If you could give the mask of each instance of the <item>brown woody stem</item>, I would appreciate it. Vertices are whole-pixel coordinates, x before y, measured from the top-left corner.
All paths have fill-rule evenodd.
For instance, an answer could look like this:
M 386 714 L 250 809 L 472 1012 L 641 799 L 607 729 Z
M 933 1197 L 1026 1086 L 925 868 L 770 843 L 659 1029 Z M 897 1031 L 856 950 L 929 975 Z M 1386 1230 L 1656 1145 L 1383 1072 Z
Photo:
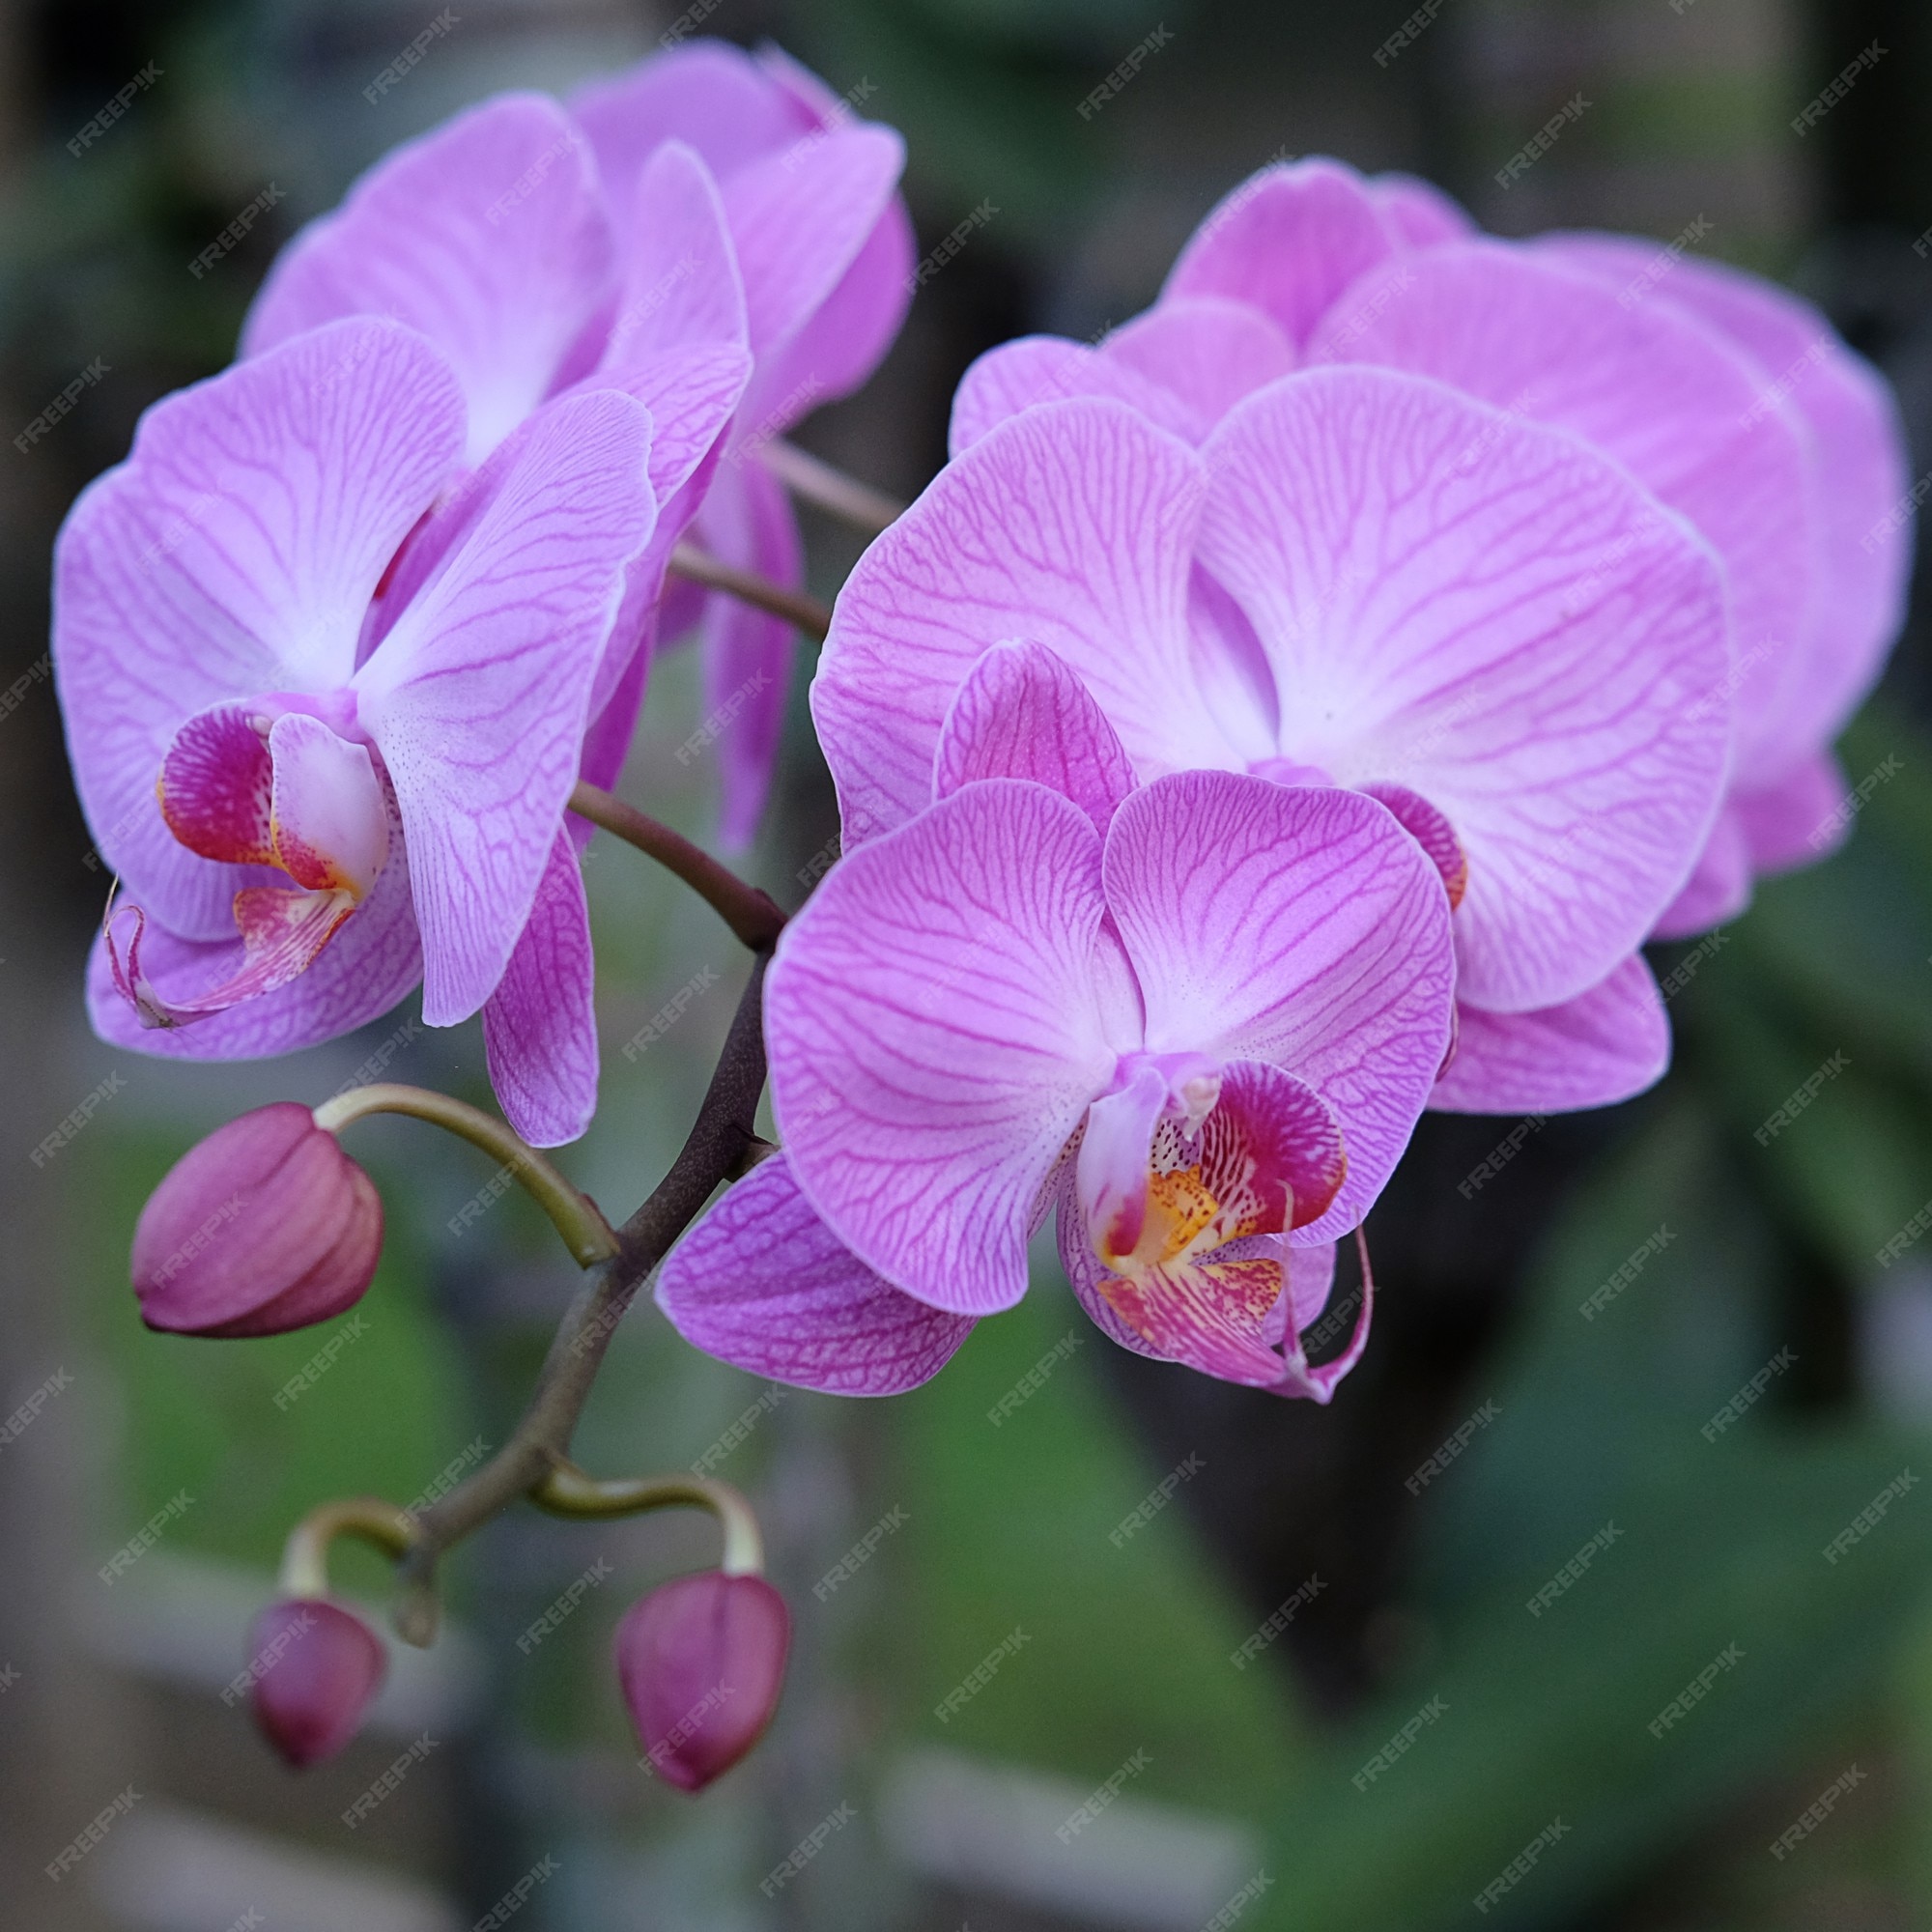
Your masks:
M 828 631 L 832 615 L 828 608 L 806 593 L 790 589 L 752 573 L 734 567 L 685 541 L 674 546 L 668 567 L 671 573 L 730 595 L 780 617 L 820 641 Z

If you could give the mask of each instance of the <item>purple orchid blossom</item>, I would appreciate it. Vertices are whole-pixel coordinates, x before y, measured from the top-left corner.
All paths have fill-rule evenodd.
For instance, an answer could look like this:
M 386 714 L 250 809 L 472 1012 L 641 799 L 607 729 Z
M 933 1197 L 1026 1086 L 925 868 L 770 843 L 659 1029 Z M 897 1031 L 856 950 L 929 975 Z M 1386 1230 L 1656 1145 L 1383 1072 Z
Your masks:
M 54 659 L 77 787 L 101 850 L 134 902 L 113 913 L 94 953 L 88 996 L 96 1029 L 118 1045 L 192 1058 L 260 1058 L 333 1037 L 386 1010 L 421 978 L 425 1021 L 447 1026 L 483 1009 L 493 1075 L 511 1116 L 530 1139 L 568 1139 L 594 1106 L 596 1058 L 582 887 L 563 825 L 598 668 L 632 561 L 653 533 L 649 412 L 626 394 L 586 390 L 535 415 L 460 487 L 469 412 L 456 373 L 424 337 L 392 322 L 361 319 L 328 325 L 161 402 L 143 416 L 130 456 L 85 492 L 64 526 L 56 555 Z
M 838 788 L 848 847 L 902 822 L 923 807 L 954 697 L 988 648 L 1017 638 L 1047 645 L 1080 677 L 1118 731 L 1137 779 L 1202 767 L 1367 790 L 1393 810 L 1436 861 L 1455 904 L 1463 1038 L 1434 1103 L 1473 1111 L 1598 1104 L 1643 1089 L 1668 1063 L 1668 1025 L 1637 946 L 1683 886 L 1719 806 L 1728 757 L 1730 652 L 1720 565 L 1706 545 L 1613 464 L 1570 436 L 1509 416 L 1421 378 L 1367 368 L 1320 368 L 1278 379 L 1233 408 L 1198 449 L 1117 400 L 1076 399 L 1029 407 L 974 441 L 862 559 L 840 595 L 813 694 L 814 717 Z
M 1481 241 L 1464 212 L 1429 185 L 1399 176 L 1365 180 L 1341 163 L 1321 158 L 1264 170 L 1226 197 L 1180 252 L 1157 304 L 1092 348 L 1044 336 L 995 349 L 969 372 L 954 408 L 955 450 L 1028 403 L 1075 394 L 1113 395 L 1197 442 L 1242 395 L 1293 368 L 1336 361 L 1368 361 L 1434 376 L 1513 413 L 1566 428 L 1605 449 L 1709 539 L 1726 566 L 1738 645 L 1732 691 L 1737 747 L 1726 800 L 1682 895 L 1659 917 L 1658 937 L 1683 937 L 1732 917 L 1748 902 L 1753 876 L 1811 862 L 1842 836 L 1844 783 L 1829 747 L 1876 677 L 1902 623 L 1910 537 L 1896 507 L 1908 490 L 1903 439 L 1889 390 L 1814 308 L 1775 285 L 1738 270 L 1663 254 L 1639 238 L 1557 234 L 1522 245 Z M 1569 1035 L 1595 1024 L 1590 1014 L 1549 1016 L 1544 1024 Z M 1577 1104 L 1529 1094 L 1513 1105 Z
M 650 478 L 662 511 L 600 670 L 583 775 L 602 785 L 613 781 L 631 739 L 653 642 L 704 619 L 707 707 L 720 715 L 726 842 L 747 843 L 763 810 L 795 645 L 788 625 L 744 604 L 678 585 L 665 601 L 665 563 L 688 527 L 720 558 L 792 586 L 802 582 L 802 553 L 789 500 L 755 450 L 816 406 L 858 387 L 889 346 L 905 313 L 912 230 L 895 191 L 904 153 L 896 133 L 854 119 L 814 78 L 773 49 L 758 56 L 701 41 L 582 91 L 569 110 L 541 94 L 504 95 L 385 156 L 355 185 L 342 207 L 299 234 L 271 271 L 244 327 L 243 353 L 256 354 L 324 321 L 360 312 L 395 315 L 434 340 L 460 373 L 469 404 L 469 459 L 478 463 L 530 412 L 576 385 L 622 389 L 646 404 L 659 425 Z
M 1368 1299 L 1343 1355 L 1311 1369 L 1299 1338 L 1328 1300 L 1336 1234 L 1359 1223 L 1405 1146 L 1450 1042 L 1454 971 L 1447 898 L 1432 863 L 1384 808 L 1359 794 L 1209 771 L 1180 772 L 1137 788 L 1122 742 L 1076 676 L 1041 645 L 1005 645 L 980 660 L 952 710 L 928 810 L 842 861 L 781 939 L 765 998 L 774 1104 L 785 1151 L 726 1195 L 666 1262 L 658 1298 L 688 1340 L 756 1373 L 845 1393 L 894 1393 L 936 1374 L 977 1321 L 1024 1293 L 1028 1236 L 1055 1207 L 1068 1278 L 1097 1325 L 1124 1346 L 1238 1382 L 1326 1402 L 1366 1343 Z

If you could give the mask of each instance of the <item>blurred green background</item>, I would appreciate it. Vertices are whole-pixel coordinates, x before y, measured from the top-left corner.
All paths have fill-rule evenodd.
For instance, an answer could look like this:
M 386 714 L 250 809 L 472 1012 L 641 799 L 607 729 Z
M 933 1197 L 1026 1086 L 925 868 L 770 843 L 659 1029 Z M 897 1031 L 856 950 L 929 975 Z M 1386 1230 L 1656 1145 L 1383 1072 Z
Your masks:
M 0 388 L 23 424 L 96 356 L 107 369 L 55 434 L 0 466 L 5 715 L 0 717 L 0 1061 L 9 1099 L 0 1167 L 0 1406 L 55 1390 L 0 1450 L 0 1920 L 26 1928 L 465 1928 L 540 1873 L 514 1918 L 534 1932 L 1254 1926 L 1412 1932 L 1471 1922 L 1597 1932 L 1916 1931 L 1932 1906 L 1932 1237 L 1879 1260 L 1932 1198 L 1932 739 L 1922 610 L 1843 753 L 1851 777 L 1890 771 L 1830 865 L 1768 886 L 1719 944 L 1661 950 L 1680 1052 L 1661 1089 L 1613 1114 L 1548 1122 L 1484 1188 L 1458 1186 L 1516 1122 L 1431 1121 L 1373 1221 L 1378 1332 L 1330 1409 L 1285 1405 L 1123 1355 L 1088 1328 L 1044 1251 L 1026 1305 L 981 1327 L 935 1384 L 881 1406 L 784 1394 L 693 1353 L 645 1304 L 623 1326 L 578 1443 L 585 1465 L 610 1474 L 705 1462 L 757 1499 L 799 1632 L 787 1701 L 763 1750 L 695 1804 L 639 1770 L 607 1664 L 611 1623 L 653 1581 L 712 1559 L 701 1521 L 564 1526 L 517 1512 L 454 1566 L 451 1640 L 399 1668 L 371 1736 L 305 1781 L 284 1775 L 221 1693 L 289 1522 L 327 1494 L 416 1496 L 502 1439 L 571 1280 L 515 1198 L 452 1234 L 488 1163 L 407 1122 L 355 1129 L 391 1218 L 384 1271 L 326 1374 L 277 1404 L 335 1327 L 220 1348 L 148 1335 L 126 1290 L 126 1245 L 146 1191 L 201 1132 L 263 1099 L 325 1097 L 381 1051 L 390 1073 L 487 1100 L 477 1031 L 423 1034 L 405 1009 L 357 1037 L 265 1067 L 165 1067 L 108 1052 L 86 1034 L 77 975 L 105 883 L 72 802 L 44 665 L 47 548 L 65 507 L 159 393 L 219 367 L 272 250 L 384 148 L 495 88 L 565 85 L 689 29 L 781 42 L 909 137 L 908 195 L 927 245 L 982 202 L 998 211 L 920 295 L 902 340 L 866 393 L 816 417 L 802 440 L 868 480 L 909 496 L 939 465 L 951 386 L 981 348 L 1033 327 L 1089 337 L 1146 304 L 1180 240 L 1220 194 L 1268 160 L 1320 151 L 1441 180 L 1499 230 L 1599 224 L 1674 237 L 1702 215 L 1713 252 L 1795 281 L 1894 379 L 1921 471 L 1932 438 L 1932 17 L 1907 0 L 1442 0 L 1396 59 L 1376 60 L 1409 7 L 1225 0 L 474 0 L 374 105 L 362 89 L 438 13 L 426 0 L 43 5 L 0 7 Z M 566 1166 L 614 1212 L 628 1211 L 668 1163 L 694 1112 L 745 968 L 709 911 L 608 839 L 588 862 L 605 1049 L 603 1112 Z M 702 840 L 715 827 L 714 773 L 679 753 L 700 708 L 689 653 L 662 665 L 624 790 Z M 781 793 L 750 869 L 790 906 L 837 821 L 804 715 L 801 661 Z M 1492 170 L 1579 89 L 1593 110 L 1507 195 Z M 339 1812 L 426 1729 L 438 1747 L 355 1833 Z M 142 1798 L 69 1880 L 43 1868 L 130 1780 Z M 287 197 L 212 274 L 185 263 L 269 185 Z M 1884 54 L 1805 137 L 1790 117 L 1870 43 Z M 74 156 L 71 133 L 149 62 L 158 71 L 105 137 Z M 103 1081 L 112 1092 L 86 1133 L 40 1168 L 27 1151 Z M 1089 121 L 1075 103 L 1149 35 L 1160 41 L 1132 85 Z M 809 517 L 814 587 L 835 592 L 857 542 Z M 1834 1055 L 1845 1068 L 1768 1145 L 1756 1128 Z M 184 1492 L 158 1544 L 110 1585 L 99 1566 Z M 668 998 L 716 973 L 663 1039 L 624 1052 Z M 530 1623 L 594 1567 L 581 1609 L 537 1643 Z M 1832 1561 L 1825 1549 L 1888 1492 L 1886 1512 Z M 995 1652 L 999 1668 L 959 1709 L 937 1708 Z M 841 1582 L 832 1566 L 881 1524 L 870 1560 Z M 350 1560 L 344 1586 L 378 1595 L 380 1569 Z M 803 1870 L 774 1876 L 830 1820 Z

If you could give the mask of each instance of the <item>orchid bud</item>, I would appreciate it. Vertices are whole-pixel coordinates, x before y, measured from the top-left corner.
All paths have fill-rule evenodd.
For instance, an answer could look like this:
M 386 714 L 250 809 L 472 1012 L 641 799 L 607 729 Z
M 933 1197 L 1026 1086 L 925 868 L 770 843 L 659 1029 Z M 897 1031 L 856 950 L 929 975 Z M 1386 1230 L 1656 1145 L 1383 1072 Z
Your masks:
M 141 1211 L 130 1259 L 133 1284 L 145 1322 L 154 1329 L 223 1337 L 275 1334 L 327 1320 L 352 1306 L 368 1288 L 379 1259 L 383 1230 L 382 1203 L 372 1180 L 305 1106 L 285 1101 L 252 1111 L 229 1122 L 189 1151 L 166 1176 Z
M 660 1777 L 687 1792 L 698 1792 L 747 1755 L 770 1722 L 780 1696 L 789 1637 L 789 1618 L 782 1597 L 761 1577 L 710 1571 L 672 1579 L 633 1605 L 616 1628 L 614 1650 L 619 1678 L 645 1757 Z
M 257 1618 L 251 1632 L 252 1706 L 257 1724 L 270 1743 L 288 1763 L 299 1770 L 337 1753 L 353 1739 L 386 1671 L 383 1643 L 357 1615 L 321 1599 L 288 1599 L 270 1605 Z

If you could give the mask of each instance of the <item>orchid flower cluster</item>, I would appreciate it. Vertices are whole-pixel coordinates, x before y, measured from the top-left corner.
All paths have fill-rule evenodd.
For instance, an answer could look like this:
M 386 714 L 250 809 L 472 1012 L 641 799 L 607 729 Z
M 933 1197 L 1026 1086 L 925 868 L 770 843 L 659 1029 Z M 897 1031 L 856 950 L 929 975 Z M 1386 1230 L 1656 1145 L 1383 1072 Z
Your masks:
M 426 1024 L 481 1019 L 505 1125 L 445 1097 L 392 1087 L 245 1116 L 185 1156 L 143 1215 L 133 1273 L 151 1325 L 239 1336 L 327 1319 L 366 1290 L 381 1242 L 381 1200 L 334 1137 L 384 1107 L 427 1117 L 503 1157 L 596 1277 L 569 1313 L 524 1426 L 489 1467 L 419 1518 L 374 1503 L 327 1505 L 295 1534 L 272 1641 L 324 1588 L 319 1549 L 347 1531 L 398 1557 L 405 1634 L 425 1635 L 436 1554 L 519 1494 L 574 1515 L 697 1501 L 726 1524 L 726 1569 L 644 1600 L 619 1635 L 621 1676 L 657 1767 L 692 1789 L 750 1748 L 776 1700 L 786 1631 L 738 1498 L 716 1484 L 594 1484 L 564 1454 L 604 1341 L 643 1278 L 686 1339 L 759 1376 L 846 1395 L 911 1389 L 1027 1289 L 1029 1242 L 1051 1216 L 1073 1293 L 1122 1347 L 1248 1387 L 1326 1403 L 1368 1342 L 1371 1282 L 1341 1351 L 1311 1360 L 1344 1236 L 1360 1228 L 1425 1111 L 1546 1113 L 1622 1101 L 1662 1075 L 1670 1029 L 1641 949 L 1735 917 L 1757 878 L 1819 857 L 1850 822 L 1832 742 L 1877 676 L 1900 623 L 1907 567 L 1902 439 L 1884 384 L 1807 304 L 1754 277 L 1601 234 L 1494 241 L 1427 184 L 1318 159 L 1269 167 L 1234 191 L 1186 242 L 1153 307 L 1094 344 L 1029 336 L 981 356 L 954 396 L 947 467 L 861 556 L 828 618 L 810 712 L 838 793 L 842 855 L 790 922 L 711 859 L 612 798 L 656 654 L 696 632 L 721 737 L 724 843 L 756 831 L 780 738 L 804 568 L 787 488 L 846 508 L 875 499 L 776 440 L 809 410 L 861 386 L 896 335 L 914 280 L 898 142 L 781 54 L 695 42 L 561 103 L 530 93 L 492 99 L 386 157 L 283 252 L 250 312 L 235 366 L 150 410 L 128 456 L 74 505 L 56 554 L 55 660 L 80 799 L 119 882 L 88 976 L 94 1024 L 117 1045 L 204 1060 L 275 1055 L 346 1034 L 421 986 Z M 755 952 L 751 987 L 686 1153 L 619 1231 L 537 1151 L 580 1136 L 597 1102 L 593 964 L 579 860 L 596 824 L 629 837 L 706 894 Z M 312 1660 L 256 1701 L 292 1758 L 345 1743 L 374 1681 L 373 1635 L 317 1618 Z M 722 1672 L 764 1687 L 668 1754 L 657 1750 Z M 768 1064 L 777 1151 L 751 1125 Z M 209 1242 L 194 1232 L 238 1187 L 243 1205 Z

